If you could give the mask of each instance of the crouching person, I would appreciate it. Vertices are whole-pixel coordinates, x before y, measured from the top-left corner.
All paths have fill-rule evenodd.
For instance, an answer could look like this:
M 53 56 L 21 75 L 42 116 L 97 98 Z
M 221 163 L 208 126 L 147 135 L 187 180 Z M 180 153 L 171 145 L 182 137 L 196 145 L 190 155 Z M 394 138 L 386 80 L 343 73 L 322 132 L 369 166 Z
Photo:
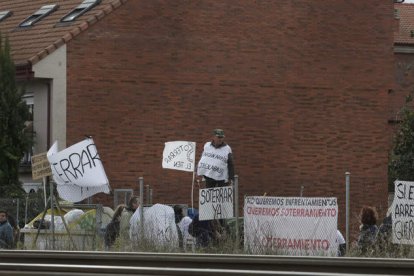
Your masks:
M 143 222 L 141 222 L 140 214 L 141 210 L 141 206 L 137 209 L 131 218 L 130 223 L 130 238 L 134 245 L 135 249 L 151 251 L 161 251 L 165 252 L 172 251 L 177 251 L 179 248 L 179 238 L 176 224 L 175 223 L 175 214 L 173 208 L 169 206 L 161 204 L 156 204 L 143 210 Z
M 108 250 L 113 246 L 116 240 L 120 235 L 120 225 L 121 215 L 124 210 L 126 207 L 125 205 L 121 204 L 122 205 L 118 205 L 110 222 L 106 227 L 105 236 L 104 235 L 105 245 L 105 249 Z

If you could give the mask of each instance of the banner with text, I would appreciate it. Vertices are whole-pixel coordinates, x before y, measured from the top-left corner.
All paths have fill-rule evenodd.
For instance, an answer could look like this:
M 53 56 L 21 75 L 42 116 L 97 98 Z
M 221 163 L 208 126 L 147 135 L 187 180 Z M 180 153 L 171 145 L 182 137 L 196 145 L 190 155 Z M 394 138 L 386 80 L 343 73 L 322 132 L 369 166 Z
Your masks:
M 393 234 L 392 242 L 396 244 L 403 244 L 414 245 L 414 182 L 396 180 L 394 183 L 395 187 L 394 200 L 392 206 L 392 236 Z
M 196 144 L 195 142 L 181 141 L 173 141 L 171 142 L 166 142 L 164 148 L 163 155 L 162 168 L 194 172 L 195 156 L 195 152 Z
M 244 211 L 244 244 L 246 252 L 257 254 L 270 254 L 324 256 L 336 256 L 338 247 L 336 242 L 338 209 L 336 198 L 317 198 L 295 197 L 273 197 L 251 196 L 245 198 Z
M 60 197 L 71 202 L 78 202 L 95 194 L 101 192 L 108 193 L 110 192 L 109 183 L 100 158 L 95 145 L 93 139 L 88 138 L 59 152 L 57 150 L 57 142 L 52 146 L 47 153 L 47 157 L 50 162 L 54 181 L 57 185 L 57 189 Z
M 222 219 L 230 218 L 234 217 L 233 203 L 234 203 L 233 186 L 226 186 L 224 187 L 208 188 L 199 190 L 199 221 L 205 220 Z

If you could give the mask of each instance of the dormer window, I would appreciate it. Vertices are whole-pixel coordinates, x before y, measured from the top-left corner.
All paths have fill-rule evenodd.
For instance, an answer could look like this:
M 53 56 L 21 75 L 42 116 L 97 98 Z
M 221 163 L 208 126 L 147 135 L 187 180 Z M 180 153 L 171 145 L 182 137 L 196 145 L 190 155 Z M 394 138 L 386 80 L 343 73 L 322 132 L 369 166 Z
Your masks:
M 63 22 L 69 22 L 73 21 L 78 17 L 85 13 L 101 2 L 101 0 L 84 0 L 84 1 L 69 13 L 63 17 L 60 21 Z
M 13 13 L 10 11 L 0 11 L 0 22 L 2 21 L 11 15 Z
M 55 11 L 58 7 L 57 3 L 52 5 L 47 5 L 43 6 L 37 11 L 32 15 L 27 18 L 21 23 L 20 22 L 19 27 L 27 27 L 32 26 L 43 18 Z

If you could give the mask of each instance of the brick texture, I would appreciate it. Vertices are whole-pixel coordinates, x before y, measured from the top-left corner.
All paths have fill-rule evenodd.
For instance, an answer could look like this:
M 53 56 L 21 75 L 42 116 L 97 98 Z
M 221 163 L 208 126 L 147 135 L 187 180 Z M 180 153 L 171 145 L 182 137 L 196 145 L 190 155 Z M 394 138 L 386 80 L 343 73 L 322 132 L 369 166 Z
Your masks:
M 192 173 L 161 169 L 161 160 L 164 142 L 178 140 L 197 141 L 197 161 L 203 145 L 210 138 L 212 129 L 219 127 L 226 131 L 226 140 L 234 151 L 236 171 L 240 178 L 240 195 L 298 196 L 303 185 L 303 196 L 336 196 L 339 201 L 339 223 L 343 227 L 345 220 L 345 172 L 351 172 L 352 228 L 356 228 L 358 211 L 363 204 L 373 205 L 383 211 L 387 208 L 387 157 L 389 148 L 388 119 L 388 90 L 393 86 L 393 1 L 332 0 L 328 1 L 252 1 L 244 0 L 216 1 L 154 0 L 142 1 L 130 0 L 68 43 L 68 145 L 81 140 L 85 134 L 93 135 L 113 188 L 132 188 L 138 192 L 137 178 L 141 175 L 152 188 L 154 202 L 170 202 L 190 203 Z M 98 200 L 111 202 L 111 197 L 99 196 Z

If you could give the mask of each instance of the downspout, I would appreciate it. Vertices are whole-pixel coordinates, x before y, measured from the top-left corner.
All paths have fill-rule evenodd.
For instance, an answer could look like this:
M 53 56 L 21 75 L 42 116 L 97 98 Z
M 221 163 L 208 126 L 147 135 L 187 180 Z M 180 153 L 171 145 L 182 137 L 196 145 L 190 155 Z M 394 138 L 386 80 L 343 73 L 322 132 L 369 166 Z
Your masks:
M 47 151 L 51 146 L 51 141 L 50 143 L 51 137 L 50 138 L 51 133 L 51 85 L 49 81 L 47 84 Z

